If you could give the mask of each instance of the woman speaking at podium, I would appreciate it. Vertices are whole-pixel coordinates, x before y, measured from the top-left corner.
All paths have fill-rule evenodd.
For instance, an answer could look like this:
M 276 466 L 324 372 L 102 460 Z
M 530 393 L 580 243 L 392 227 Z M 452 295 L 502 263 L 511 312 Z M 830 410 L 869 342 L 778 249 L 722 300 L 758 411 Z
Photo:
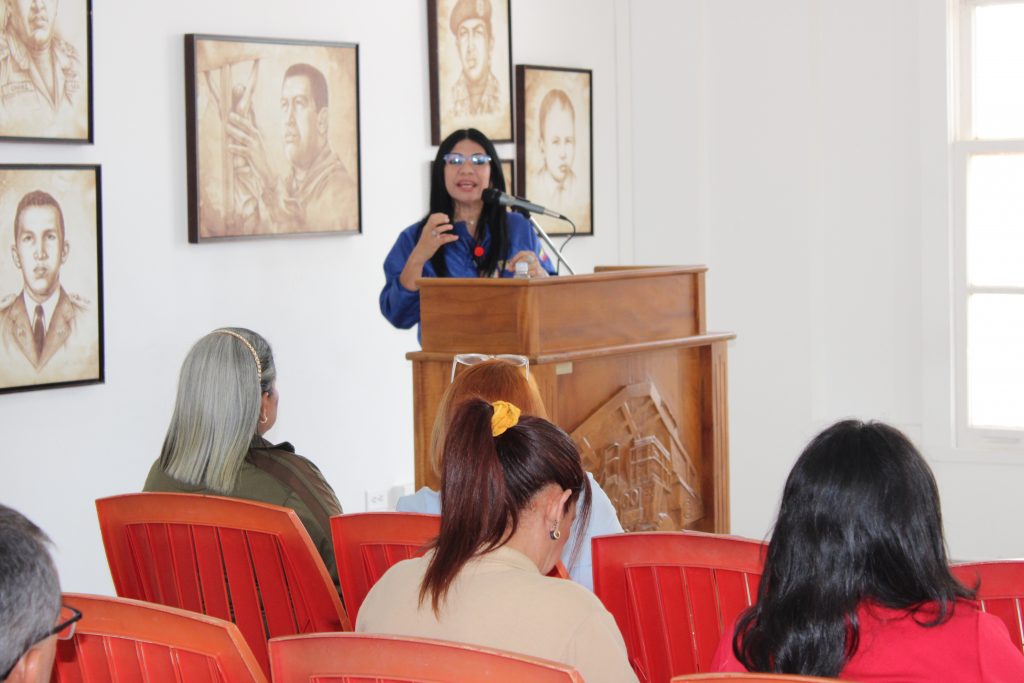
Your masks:
M 420 321 L 419 292 L 418 279 L 422 277 L 513 277 L 516 262 L 528 262 L 530 277 L 544 277 L 555 272 L 528 220 L 518 213 L 511 213 L 497 204 L 484 205 L 483 190 L 493 187 L 504 192 L 506 187 L 497 152 L 489 139 L 480 131 L 471 128 L 455 131 L 442 142 L 432 166 L 429 215 L 402 231 L 384 262 L 386 282 L 380 296 L 381 313 L 397 328 L 409 329 Z

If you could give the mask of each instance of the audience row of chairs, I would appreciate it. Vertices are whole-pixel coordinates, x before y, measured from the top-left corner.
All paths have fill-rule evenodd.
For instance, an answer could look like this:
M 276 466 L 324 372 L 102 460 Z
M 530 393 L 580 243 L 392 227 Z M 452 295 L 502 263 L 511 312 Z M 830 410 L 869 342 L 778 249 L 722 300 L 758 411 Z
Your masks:
M 73 639 L 60 642 L 52 680 L 56 683 L 119 683 L 129 681 L 208 683 L 265 683 L 269 679 L 233 623 L 188 611 L 136 600 L 77 594 L 64 594 L 64 603 L 84 613 Z M 480 683 L 583 683 L 577 672 L 567 665 L 491 649 L 434 640 L 348 633 L 320 633 L 277 638 L 269 642 L 271 681 L 297 683 L 329 680 L 342 683 L 370 678 L 378 683 L 420 681 L 427 683 L 456 683 L 470 679 Z M 700 680 L 765 681 L 822 681 L 818 678 L 721 674 L 676 677 L 674 681 Z
M 60 642 L 52 680 L 56 683 L 119 683 L 123 681 L 186 681 L 190 683 L 266 683 L 268 677 L 233 623 L 183 610 L 130 599 L 65 593 L 64 603 L 84 613 L 72 640 Z M 348 633 L 320 633 L 277 638 L 269 642 L 272 681 L 304 682 L 323 681 L 326 676 L 339 683 L 372 677 L 373 681 L 422 681 L 432 683 L 454 683 L 467 680 L 467 674 L 480 683 L 530 682 L 541 683 L 570 683 L 583 681 L 573 668 L 559 663 L 490 649 L 434 640 Z M 700 680 L 765 681 L 822 681 L 818 678 L 720 674 L 676 677 L 674 681 Z
M 188 611 L 131 599 L 65 593 L 63 602 L 83 613 L 72 640 L 60 642 L 52 680 L 56 683 L 118 683 L 130 681 L 209 683 L 265 683 L 269 677 L 234 623 Z M 270 680 L 294 682 L 323 681 L 326 675 L 333 681 L 366 680 L 384 681 L 389 677 L 408 682 L 412 672 L 421 680 L 442 683 L 464 680 L 469 671 L 477 681 L 537 681 L 541 683 L 569 683 L 582 680 L 569 665 L 483 648 L 430 640 L 336 632 L 274 638 L 269 642 Z
M 325 566 L 295 513 L 287 508 L 219 497 L 146 493 L 97 500 L 102 535 L 117 595 L 142 601 L 67 595 L 67 602 L 84 613 L 76 639 L 62 644 L 54 681 L 163 680 L 163 676 L 121 678 L 119 673 L 167 666 L 191 675 L 166 680 L 227 681 L 277 680 L 307 681 L 315 674 L 346 682 L 346 675 L 437 682 L 464 680 L 466 671 L 474 671 L 473 680 L 581 680 L 571 667 L 467 645 L 349 633 L 369 587 L 394 563 L 420 553 L 439 528 L 438 516 L 395 513 L 364 513 L 331 518 L 332 532 L 344 606 Z M 720 637 L 738 614 L 755 600 L 766 545 L 749 539 L 691 532 L 622 534 L 593 539 L 594 589 L 622 629 L 630 660 L 641 681 L 701 680 Z M 1006 562 L 956 566 L 955 574 L 970 587 L 980 582 L 983 608 L 1001 617 L 1024 650 L 1020 597 L 1024 592 L 1024 563 Z M 817 679 L 721 675 L 713 680 L 762 681 Z M 182 637 L 197 629 L 190 639 L 169 644 L 168 634 Z M 118 657 L 118 675 L 111 674 L 109 657 Z M 400 667 L 415 661 L 413 671 Z

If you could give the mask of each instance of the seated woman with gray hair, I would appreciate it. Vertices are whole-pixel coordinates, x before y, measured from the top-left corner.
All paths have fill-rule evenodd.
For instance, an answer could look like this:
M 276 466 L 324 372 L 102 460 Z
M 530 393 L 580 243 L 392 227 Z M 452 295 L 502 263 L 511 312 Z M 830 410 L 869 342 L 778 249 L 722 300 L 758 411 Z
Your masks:
M 279 399 L 276 387 L 276 369 L 270 345 L 261 336 L 246 328 L 221 328 L 203 337 L 191 348 L 181 368 L 175 407 L 160 455 L 151 468 L 143 491 L 211 494 L 252 500 L 291 508 L 298 514 L 336 583 L 337 574 L 328 518 L 343 511 L 333 490 L 314 463 L 296 454 L 291 443 L 272 444 L 262 436 L 275 425 Z

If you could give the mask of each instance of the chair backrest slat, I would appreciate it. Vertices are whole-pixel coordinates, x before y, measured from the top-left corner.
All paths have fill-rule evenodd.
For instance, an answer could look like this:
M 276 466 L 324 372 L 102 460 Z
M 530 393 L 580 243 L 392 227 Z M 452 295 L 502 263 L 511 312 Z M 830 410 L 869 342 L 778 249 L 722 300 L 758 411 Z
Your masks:
M 198 656 L 193 656 L 188 652 L 171 652 L 170 649 L 156 644 L 141 642 L 120 641 L 123 647 L 121 657 L 115 660 L 118 666 L 121 662 L 129 663 L 132 668 L 137 670 L 138 680 L 156 683 L 173 683 L 175 677 L 180 675 L 183 680 L 191 680 L 185 676 L 190 675 L 196 680 L 203 680 L 203 674 L 209 675 L 209 668 L 205 666 L 201 668 L 197 666 L 197 662 L 209 658 Z M 215 672 L 213 680 L 219 680 Z M 133 648 L 133 652 L 128 648 Z
M 195 570 L 196 559 L 195 542 L 189 528 L 184 525 L 167 525 L 166 529 L 168 534 L 172 560 L 171 571 L 177 598 L 175 602 L 185 609 L 199 612 L 203 611 L 202 591 Z M 183 548 L 189 549 L 186 551 L 179 551 Z
M 629 658 L 640 679 L 656 683 L 668 683 L 672 676 L 706 671 L 721 636 L 739 614 L 755 600 L 766 546 L 760 542 L 737 537 L 693 532 L 649 532 L 597 537 L 593 539 L 594 591 L 615 618 L 623 634 Z
M 248 533 L 247 537 L 257 584 L 260 588 L 263 610 L 269 637 L 300 633 L 296 616 L 290 597 L 295 591 L 288 581 L 285 569 L 285 559 L 281 548 L 274 538 L 266 534 Z
M 193 604 L 181 605 L 181 607 L 231 621 L 233 617 L 230 606 L 229 591 L 222 559 L 223 553 L 218 529 L 213 526 L 194 526 L 189 528 L 194 555 L 195 573 L 192 577 L 199 593 L 199 600 Z M 182 567 L 182 571 L 187 571 L 187 567 Z

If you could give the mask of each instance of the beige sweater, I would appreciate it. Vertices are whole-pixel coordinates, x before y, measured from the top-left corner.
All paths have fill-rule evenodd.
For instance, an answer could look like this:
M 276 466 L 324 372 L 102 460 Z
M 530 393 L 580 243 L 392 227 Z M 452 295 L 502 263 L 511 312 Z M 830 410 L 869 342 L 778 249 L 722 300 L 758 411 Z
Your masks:
M 624 642 L 612 616 L 592 593 L 571 581 L 543 576 L 529 558 L 514 549 L 503 547 L 472 560 L 465 566 L 453 583 L 438 618 L 434 616 L 429 597 L 419 606 L 419 589 L 430 555 L 397 563 L 374 585 L 359 610 L 356 631 L 433 638 L 497 648 L 566 663 L 575 666 L 587 683 L 635 683 L 637 678 L 628 662 Z

